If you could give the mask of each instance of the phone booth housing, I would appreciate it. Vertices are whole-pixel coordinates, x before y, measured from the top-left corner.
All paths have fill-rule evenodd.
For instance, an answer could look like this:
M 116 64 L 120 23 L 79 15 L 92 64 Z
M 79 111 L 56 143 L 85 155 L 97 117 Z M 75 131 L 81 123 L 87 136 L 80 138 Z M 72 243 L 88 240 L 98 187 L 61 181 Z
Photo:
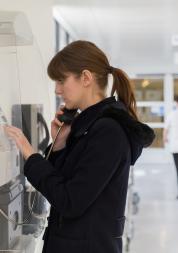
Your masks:
M 49 135 L 48 126 L 50 119 L 48 89 L 45 75 L 46 71 L 43 66 L 41 56 L 27 19 L 23 13 L 19 12 L 2 12 L 0 14 L 0 252 L 23 252 L 30 253 L 35 252 L 38 243 L 41 238 L 46 219 L 44 214 L 47 214 L 49 205 L 42 195 L 38 193 L 34 190 L 24 177 L 23 172 L 24 161 L 14 141 L 7 136 L 4 129 L 6 125 L 12 125 L 22 129 L 35 150 L 42 154 L 46 148 L 49 142 Z M 35 194 L 33 210 L 31 209 Z

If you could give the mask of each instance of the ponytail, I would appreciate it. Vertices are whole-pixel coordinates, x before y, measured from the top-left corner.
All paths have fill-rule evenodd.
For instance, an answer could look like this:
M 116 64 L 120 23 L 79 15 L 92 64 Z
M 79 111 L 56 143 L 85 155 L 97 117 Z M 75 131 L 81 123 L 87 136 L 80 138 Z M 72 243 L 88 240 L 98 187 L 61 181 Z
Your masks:
M 113 86 L 111 92 L 111 96 L 113 96 L 116 91 L 118 97 L 118 101 L 119 100 L 123 102 L 127 109 L 129 113 L 133 118 L 137 120 L 138 118 L 136 112 L 136 102 L 134 94 L 133 89 L 131 86 L 130 81 L 125 72 L 120 69 L 116 68 L 110 67 L 110 73 L 112 73 L 113 77 Z

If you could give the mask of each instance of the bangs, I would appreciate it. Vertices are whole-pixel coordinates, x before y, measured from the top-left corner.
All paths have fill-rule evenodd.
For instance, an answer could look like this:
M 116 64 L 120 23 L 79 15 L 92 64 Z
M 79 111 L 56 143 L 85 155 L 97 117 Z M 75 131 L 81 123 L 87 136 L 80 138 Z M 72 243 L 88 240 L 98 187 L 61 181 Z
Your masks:
M 53 81 L 57 81 L 65 79 L 67 77 L 67 73 L 68 73 L 67 69 L 63 63 L 61 58 L 60 58 L 58 54 L 55 56 L 54 56 L 48 66 L 47 71 L 47 72 L 49 76 Z

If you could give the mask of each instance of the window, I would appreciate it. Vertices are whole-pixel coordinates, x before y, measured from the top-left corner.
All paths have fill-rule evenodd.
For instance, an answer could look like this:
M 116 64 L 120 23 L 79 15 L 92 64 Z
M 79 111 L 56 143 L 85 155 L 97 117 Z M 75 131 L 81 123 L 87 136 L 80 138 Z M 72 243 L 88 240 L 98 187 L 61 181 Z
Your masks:
M 139 120 L 146 123 L 155 130 L 156 137 L 151 147 L 154 147 L 159 148 L 163 147 L 162 134 L 163 133 L 164 121 L 165 108 L 164 101 L 164 82 L 163 78 L 150 77 L 148 78 L 144 77 L 146 78 L 142 78 L 132 79 L 132 83 L 134 88 L 137 104 L 137 112 Z
M 141 106 L 137 108 L 137 113 L 140 120 L 146 122 L 164 122 L 164 106 L 160 105 L 161 106 L 157 105 L 154 105 L 154 104 L 150 106 Z
M 164 147 L 163 138 L 163 128 L 153 128 L 154 132 L 155 132 L 155 136 L 156 136 L 151 146 L 149 146 L 155 148 L 160 147 Z
M 135 94 L 137 102 L 138 101 L 162 101 L 164 100 L 163 93 L 163 80 L 159 79 L 133 79 L 132 82 L 135 89 Z

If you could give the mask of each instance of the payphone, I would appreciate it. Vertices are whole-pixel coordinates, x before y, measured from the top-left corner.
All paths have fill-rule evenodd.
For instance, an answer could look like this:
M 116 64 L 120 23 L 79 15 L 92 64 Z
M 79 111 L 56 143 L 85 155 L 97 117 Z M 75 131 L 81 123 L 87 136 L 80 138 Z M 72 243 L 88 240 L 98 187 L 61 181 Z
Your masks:
M 34 253 L 37 241 L 41 232 L 44 219 L 38 219 L 36 214 L 43 212 L 46 207 L 46 200 L 38 193 L 33 206 L 33 212 L 29 210 L 30 196 L 33 203 L 34 191 L 30 192 L 29 184 L 23 175 L 23 166 L 24 162 L 14 141 L 5 134 L 4 127 L 9 124 L 21 128 L 36 151 L 42 154 L 49 141 L 49 134 L 46 122 L 51 122 L 47 120 L 49 113 L 49 105 L 45 102 L 49 100 L 48 93 L 48 89 L 44 90 L 45 79 L 43 78 L 44 70 L 41 66 L 43 66 L 38 48 L 36 47 L 34 38 L 27 20 L 24 14 L 20 12 L 10 12 L 0 11 L 0 252 L 19 252 Z M 40 93 L 36 90 L 35 94 L 32 86 L 33 84 Z M 43 112 L 45 110 L 45 118 Z
M 3 111 L 0 107 L 0 206 L 2 211 L 8 215 L 9 219 L 14 219 L 17 223 L 21 221 L 22 215 L 22 198 L 23 186 L 20 181 L 18 177 L 20 174 L 20 155 L 18 150 L 13 140 L 6 136 L 4 128 L 8 123 Z M 1 215 L 0 218 L 0 249 L 5 249 L 9 247 L 13 247 L 13 246 L 17 239 L 21 234 L 22 228 L 16 226 L 9 221 Z

